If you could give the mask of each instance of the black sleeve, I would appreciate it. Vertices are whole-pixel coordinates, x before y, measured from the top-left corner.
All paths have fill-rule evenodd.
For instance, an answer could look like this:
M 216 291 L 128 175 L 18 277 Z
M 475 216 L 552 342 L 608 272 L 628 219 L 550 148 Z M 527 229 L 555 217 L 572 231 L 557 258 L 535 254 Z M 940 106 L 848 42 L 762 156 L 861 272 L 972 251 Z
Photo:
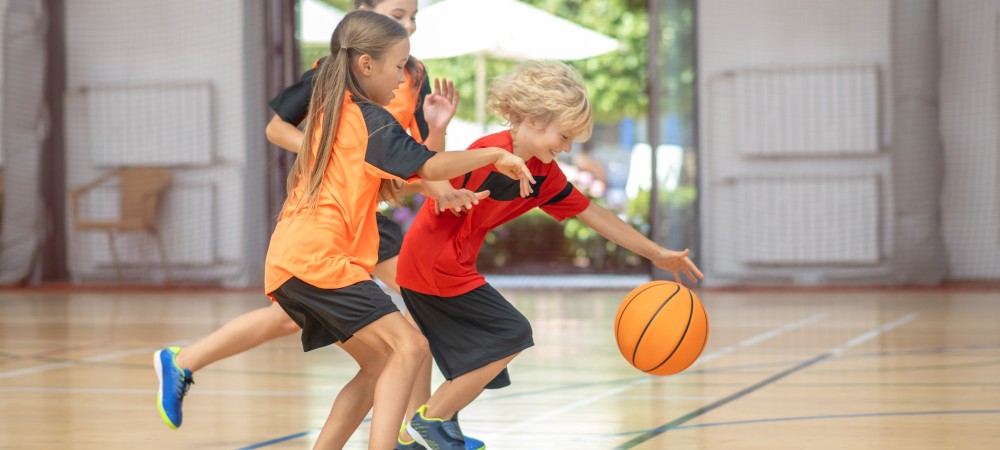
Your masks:
M 416 105 L 416 109 L 414 113 L 414 118 L 420 134 L 421 140 L 426 141 L 429 131 L 429 127 L 426 121 L 423 110 L 423 106 L 426 96 L 432 94 L 431 86 L 429 82 L 429 77 L 421 64 L 421 69 L 420 73 L 421 81 L 420 89 L 418 93 L 418 100 Z
M 282 120 L 290 124 L 297 126 L 304 121 L 308 113 L 308 109 L 313 89 L 313 83 L 318 70 L 318 66 L 305 72 L 298 81 L 286 88 L 269 101 L 269 105 Z
M 425 162 L 436 154 L 412 138 L 389 112 L 376 105 L 359 102 L 369 134 L 365 158 L 365 162 L 381 171 L 405 180 L 411 177 Z

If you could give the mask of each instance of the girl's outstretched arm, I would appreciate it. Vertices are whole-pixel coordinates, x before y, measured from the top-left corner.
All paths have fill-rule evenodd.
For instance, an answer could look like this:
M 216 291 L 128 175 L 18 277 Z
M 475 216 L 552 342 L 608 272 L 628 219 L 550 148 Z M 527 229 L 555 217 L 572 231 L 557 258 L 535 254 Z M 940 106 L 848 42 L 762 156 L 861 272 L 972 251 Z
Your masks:
M 703 274 L 688 257 L 688 250 L 680 251 L 675 251 L 664 248 L 653 242 L 622 220 L 609 210 L 592 202 L 587 209 L 577 216 L 583 223 L 606 238 L 637 254 L 646 258 L 658 267 L 672 273 L 675 281 L 680 283 L 681 279 L 678 274 L 683 273 L 688 279 L 694 282 L 704 278 Z
M 530 186 L 536 182 L 525 165 L 524 160 L 503 149 L 494 147 L 474 150 L 437 153 L 416 170 L 416 174 L 423 180 L 441 181 L 456 177 L 491 164 L 495 166 L 496 170 L 513 179 L 520 181 L 521 196 L 526 197 L 534 191 Z

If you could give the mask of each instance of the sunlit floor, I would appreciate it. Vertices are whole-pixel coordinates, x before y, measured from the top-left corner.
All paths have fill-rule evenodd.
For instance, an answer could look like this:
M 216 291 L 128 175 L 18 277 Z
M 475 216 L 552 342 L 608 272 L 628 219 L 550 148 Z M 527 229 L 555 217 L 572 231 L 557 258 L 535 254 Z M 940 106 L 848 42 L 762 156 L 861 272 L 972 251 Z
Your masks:
M 630 367 L 617 351 L 610 326 L 625 290 L 595 291 L 516 290 L 504 292 L 533 323 L 536 346 L 524 352 L 511 366 L 513 386 L 487 393 L 461 413 L 464 432 L 486 441 L 489 449 L 753 449 L 798 448 L 821 449 L 1000 448 L 1000 291 L 935 289 L 766 292 L 701 291 L 713 330 L 701 360 L 682 374 L 662 378 L 647 376 Z M 333 347 L 303 354 L 296 336 L 278 340 L 200 371 L 185 404 L 185 424 L 176 432 L 163 425 L 154 404 L 156 382 L 150 356 L 157 347 L 194 341 L 244 311 L 267 305 L 266 298 L 254 292 L 68 292 L 0 291 L 0 449 L 170 449 L 310 448 L 340 386 L 354 374 L 355 366 L 346 354 Z M 362 425 L 347 448 L 367 448 L 367 424 Z

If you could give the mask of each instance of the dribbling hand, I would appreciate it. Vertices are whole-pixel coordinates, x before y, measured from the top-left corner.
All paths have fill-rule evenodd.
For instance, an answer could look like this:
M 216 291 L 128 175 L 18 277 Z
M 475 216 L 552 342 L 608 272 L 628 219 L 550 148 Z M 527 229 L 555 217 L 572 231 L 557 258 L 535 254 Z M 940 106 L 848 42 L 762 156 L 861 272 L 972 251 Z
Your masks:
M 686 278 L 695 283 L 704 278 L 703 274 L 693 262 L 688 258 L 689 250 L 679 251 L 675 251 L 667 249 L 662 249 L 657 257 L 651 259 L 651 262 L 661 269 L 671 272 L 676 283 L 683 283 L 679 275 L 683 273 Z

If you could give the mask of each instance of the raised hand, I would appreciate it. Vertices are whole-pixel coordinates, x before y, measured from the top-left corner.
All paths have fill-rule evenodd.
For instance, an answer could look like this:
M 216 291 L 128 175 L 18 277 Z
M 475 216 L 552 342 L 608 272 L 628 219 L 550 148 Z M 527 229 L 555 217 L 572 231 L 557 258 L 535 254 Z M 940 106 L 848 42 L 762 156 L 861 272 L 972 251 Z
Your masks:
M 440 130 L 445 129 L 456 113 L 459 102 L 459 96 L 457 91 L 454 86 L 454 82 L 450 80 L 435 78 L 433 91 L 424 98 L 423 105 L 424 118 L 430 128 Z

